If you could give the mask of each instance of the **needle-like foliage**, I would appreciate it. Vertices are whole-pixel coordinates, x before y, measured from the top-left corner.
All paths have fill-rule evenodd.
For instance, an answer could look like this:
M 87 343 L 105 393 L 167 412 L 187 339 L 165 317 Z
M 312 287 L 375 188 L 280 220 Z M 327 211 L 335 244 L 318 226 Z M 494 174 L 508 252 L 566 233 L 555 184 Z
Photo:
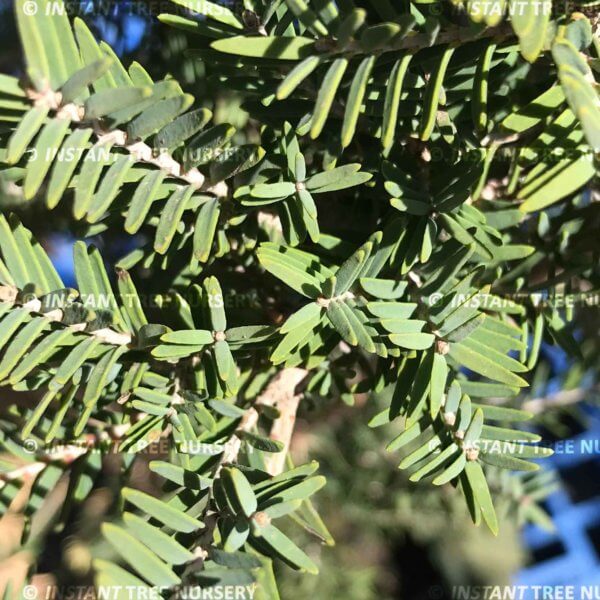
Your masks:
M 569 14 L 538 0 L 401 1 L 381 0 L 245 0 L 232 8 L 204 0 L 176 0 L 160 21 L 184 31 L 190 43 L 186 58 L 205 64 L 205 96 L 193 97 L 171 76 L 155 81 L 140 63 L 125 64 L 78 18 L 70 19 L 61 2 L 15 0 L 15 11 L 27 69 L 23 78 L 0 75 L 0 163 L 19 198 L 15 213 L 0 215 L 0 375 L 5 409 L 0 420 L 2 503 L 8 509 L 25 485 L 34 483 L 20 509 L 28 518 L 19 549 L 29 551 L 28 577 L 36 574 L 37 558 L 51 533 L 73 527 L 90 497 L 112 476 L 114 496 L 98 527 L 83 526 L 93 549 L 91 568 L 98 586 L 158 586 L 166 599 L 180 586 L 246 586 L 256 584 L 257 598 L 278 598 L 272 560 L 311 574 L 319 571 L 313 555 L 293 542 L 293 525 L 306 529 L 319 543 L 334 543 L 313 505 L 313 495 L 326 483 L 314 461 L 295 467 L 289 453 L 295 416 L 304 395 L 352 402 L 358 396 L 387 393 L 391 402 L 364 427 L 390 426 L 397 431 L 387 448 L 415 482 L 425 479 L 462 497 L 473 521 L 497 533 L 499 524 L 488 482 L 501 480 L 513 498 L 530 497 L 518 517 L 547 525 L 547 516 L 534 502 L 546 496 L 548 478 L 528 475 L 503 480 L 499 471 L 534 471 L 550 452 L 526 425 L 531 415 L 519 408 L 544 341 L 558 345 L 587 368 L 580 341 L 595 335 L 579 317 L 591 290 L 598 289 L 597 153 L 600 148 L 599 45 L 593 8 L 583 5 Z M 107 265 L 97 248 L 80 240 L 73 249 L 77 289 L 67 287 L 18 212 L 31 206 L 51 220 L 54 209 L 70 215 L 83 239 L 98 235 L 104 243 L 134 235 L 137 247 L 115 265 Z M 241 102 L 246 124 L 236 128 L 211 110 L 234 94 Z M 134 474 L 141 468 L 156 474 L 163 491 L 140 490 Z M 148 463 L 146 455 L 159 445 L 158 457 Z

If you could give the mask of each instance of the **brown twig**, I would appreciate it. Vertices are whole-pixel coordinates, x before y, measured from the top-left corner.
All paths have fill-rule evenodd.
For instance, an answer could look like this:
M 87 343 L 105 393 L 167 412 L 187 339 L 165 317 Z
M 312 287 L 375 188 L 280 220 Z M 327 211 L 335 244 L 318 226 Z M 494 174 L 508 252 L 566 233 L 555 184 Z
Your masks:
M 531 399 L 527 401 L 523 404 L 522 409 L 533 414 L 538 414 L 549 409 L 572 405 L 584 400 L 588 396 L 598 393 L 600 390 L 600 386 L 594 386 L 590 388 L 577 388 L 569 390 L 564 390 L 548 396 Z
M 197 189 L 208 192 L 218 197 L 225 197 L 228 193 L 228 186 L 223 180 L 213 185 L 207 179 L 196 167 L 184 172 L 182 164 L 175 160 L 169 152 L 162 152 L 156 155 L 155 150 L 143 141 L 129 139 L 126 131 L 119 129 L 105 130 L 97 119 L 86 119 L 84 107 L 73 103 L 63 103 L 62 93 L 53 91 L 49 86 L 41 92 L 32 89 L 26 90 L 27 96 L 33 101 L 35 106 L 46 106 L 51 110 L 55 111 L 57 118 L 65 119 L 79 126 L 91 126 L 97 139 L 94 147 L 99 147 L 105 145 L 109 147 L 115 146 L 123 148 L 130 153 L 136 161 L 154 165 L 162 170 L 171 177 L 183 180 Z
M 286 456 L 289 450 L 296 420 L 296 415 L 301 395 L 296 393 L 296 388 L 305 377 L 307 373 L 306 369 L 296 368 L 288 368 L 283 370 L 274 378 L 260 397 L 261 403 L 275 405 L 280 412 L 280 416 L 273 422 L 270 434 L 271 439 L 279 441 L 284 445 L 282 450 L 269 456 L 266 461 L 267 471 L 272 475 L 276 475 L 282 472 L 285 464 Z
M 41 312 L 42 304 L 38 298 L 33 298 L 25 302 L 21 302 L 18 297 L 19 290 L 12 286 L 0 286 L 0 302 L 4 302 L 19 306 L 33 313 L 38 314 L 52 322 L 61 322 L 64 317 L 64 312 L 60 307 L 47 312 Z M 80 331 L 97 338 L 101 342 L 117 346 L 126 346 L 132 343 L 132 334 L 119 332 L 107 327 L 93 331 L 86 331 L 88 324 L 84 322 L 70 325 L 62 324 L 74 331 Z

